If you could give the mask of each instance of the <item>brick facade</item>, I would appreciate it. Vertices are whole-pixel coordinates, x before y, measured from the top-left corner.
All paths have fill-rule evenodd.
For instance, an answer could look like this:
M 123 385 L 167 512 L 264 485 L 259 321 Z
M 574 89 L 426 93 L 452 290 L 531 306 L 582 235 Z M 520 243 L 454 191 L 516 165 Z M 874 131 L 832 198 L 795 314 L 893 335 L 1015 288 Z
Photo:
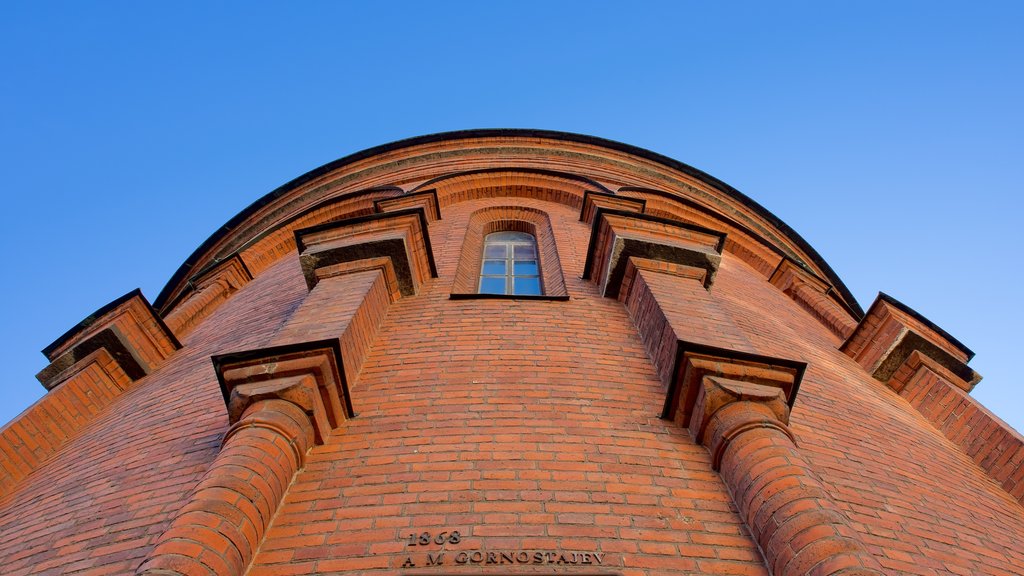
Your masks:
M 472 131 L 424 137 L 371 149 L 317 169 L 260 199 L 199 248 L 151 304 L 136 291 L 102 308 L 45 349 L 52 364 L 39 375 L 49 393 L 0 431 L 0 556 L 5 574 L 287 575 L 304 574 L 786 574 L 1024 574 L 1024 440 L 969 396 L 980 377 L 967 366 L 972 352 L 915 311 L 883 294 L 865 314 L 827 264 L 797 234 L 743 194 L 695 169 L 649 152 L 594 138 L 538 131 Z M 544 297 L 482 297 L 476 292 L 484 234 L 507 229 L 536 236 Z

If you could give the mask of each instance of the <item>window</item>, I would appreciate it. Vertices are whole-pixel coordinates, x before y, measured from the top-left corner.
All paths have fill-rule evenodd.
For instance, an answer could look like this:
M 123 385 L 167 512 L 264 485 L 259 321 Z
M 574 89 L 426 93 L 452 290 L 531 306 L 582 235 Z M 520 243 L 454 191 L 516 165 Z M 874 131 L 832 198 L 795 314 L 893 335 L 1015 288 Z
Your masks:
M 524 232 L 508 231 L 490 233 L 485 237 L 480 275 L 479 294 L 526 295 L 542 295 L 541 279 L 536 240 L 534 236 Z

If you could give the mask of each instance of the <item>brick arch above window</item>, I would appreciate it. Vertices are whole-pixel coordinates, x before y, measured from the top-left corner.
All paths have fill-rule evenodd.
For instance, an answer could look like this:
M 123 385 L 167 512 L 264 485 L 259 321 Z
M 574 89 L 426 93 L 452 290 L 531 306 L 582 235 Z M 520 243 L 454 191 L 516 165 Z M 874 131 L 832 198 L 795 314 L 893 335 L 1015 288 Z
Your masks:
M 549 216 L 543 211 L 533 208 L 518 206 L 497 206 L 480 209 L 470 215 L 452 290 L 452 297 L 463 297 L 477 295 L 480 278 L 480 270 L 485 236 L 494 232 L 511 231 L 524 232 L 533 235 L 537 243 L 543 299 L 566 299 L 568 295 L 552 228 Z M 523 296 L 508 296 L 512 298 L 520 298 Z

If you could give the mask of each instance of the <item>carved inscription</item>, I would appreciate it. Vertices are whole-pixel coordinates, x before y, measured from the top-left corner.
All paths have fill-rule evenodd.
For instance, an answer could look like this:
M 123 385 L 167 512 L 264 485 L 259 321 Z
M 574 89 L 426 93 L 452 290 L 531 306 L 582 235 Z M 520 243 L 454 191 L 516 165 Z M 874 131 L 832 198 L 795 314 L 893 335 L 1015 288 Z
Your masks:
M 517 549 L 519 550 L 486 551 L 482 550 L 461 551 L 443 550 L 428 552 L 407 557 L 400 567 L 409 568 L 455 565 L 561 565 L 597 566 L 604 564 L 605 553 L 592 552 L 538 550 Z M 428 531 L 409 534 L 403 539 L 409 547 L 418 547 L 456 545 L 462 541 L 463 536 L 459 530 L 444 530 L 435 533 Z

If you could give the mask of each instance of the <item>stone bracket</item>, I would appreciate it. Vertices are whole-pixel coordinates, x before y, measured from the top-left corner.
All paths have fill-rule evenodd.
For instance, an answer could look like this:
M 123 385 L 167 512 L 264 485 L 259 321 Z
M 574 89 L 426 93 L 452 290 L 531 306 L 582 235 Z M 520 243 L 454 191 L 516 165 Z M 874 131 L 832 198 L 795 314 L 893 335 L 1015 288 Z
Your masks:
M 254 278 L 240 255 L 236 254 L 226 259 L 216 262 L 206 267 L 190 279 L 187 286 L 188 290 L 180 293 L 175 300 L 166 306 L 165 322 L 179 335 L 185 336 L 244 285 Z
M 580 221 L 589 225 L 593 225 L 598 209 L 602 208 L 612 210 L 617 210 L 640 213 L 644 212 L 647 200 L 625 196 L 618 196 L 613 194 L 591 191 L 587 190 L 584 194 L 580 216 Z
M 855 319 L 860 315 L 854 311 L 836 294 L 832 285 L 809 270 L 802 264 L 785 255 L 769 278 L 769 282 L 798 303 L 840 338 L 846 338 L 854 331 Z
M 340 343 L 337 339 L 330 339 L 277 346 L 211 357 L 228 411 L 229 420 L 233 425 L 242 415 L 246 408 L 258 401 L 273 398 L 283 399 L 296 405 L 308 415 L 316 430 L 316 442 L 321 445 L 343 421 L 354 416 L 343 368 Z
M 437 274 L 428 233 L 427 219 L 423 206 L 341 220 L 294 231 L 302 272 L 311 291 L 318 281 L 317 269 L 344 263 L 373 258 L 385 257 L 390 259 L 398 280 L 400 291 L 403 296 L 410 296 L 417 293 L 420 285 Z
M 383 213 L 419 207 L 423 208 L 428 224 L 442 219 L 437 192 L 434 188 L 393 197 L 374 201 L 374 212 Z
M 839 348 L 856 361 L 876 379 L 892 387 L 899 385 L 891 381 L 915 352 L 929 358 L 954 377 L 950 381 L 968 392 L 981 380 L 981 376 L 966 364 L 974 356 L 971 350 L 915 311 L 884 293 L 880 293 L 849 338 Z
M 253 277 L 247 266 L 239 255 L 235 254 L 229 258 L 216 262 L 200 271 L 189 280 L 189 284 L 195 287 L 195 291 L 200 291 L 211 285 L 220 283 L 229 291 L 234 292 L 249 282 Z
M 37 379 L 50 391 L 77 371 L 76 366 L 94 352 L 101 349 L 105 349 L 132 381 L 138 380 L 154 370 L 181 345 L 174 335 L 152 308 L 138 288 L 102 307 L 41 351 L 52 362 L 37 374 Z
M 722 378 L 743 383 L 755 384 L 780 390 L 785 404 L 789 409 L 793 406 L 807 363 L 713 347 L 684 341 L 678 341 L 673 377 L 666 395 L 662 418 L 676 421 L 684 428 L 690 428 L 699 394 L 703 391 L 706 378 Z
M 673 220 L 645 215 L 627 211 L 600 208 L 596 210 L 582 278 L 596 282 L 602 294 L 607 297 L 618 298 L 630 256 L 667 262 L 706 270 L 703 287 L 710 289 L 721 260 L 725 237 L 723 233 Z

